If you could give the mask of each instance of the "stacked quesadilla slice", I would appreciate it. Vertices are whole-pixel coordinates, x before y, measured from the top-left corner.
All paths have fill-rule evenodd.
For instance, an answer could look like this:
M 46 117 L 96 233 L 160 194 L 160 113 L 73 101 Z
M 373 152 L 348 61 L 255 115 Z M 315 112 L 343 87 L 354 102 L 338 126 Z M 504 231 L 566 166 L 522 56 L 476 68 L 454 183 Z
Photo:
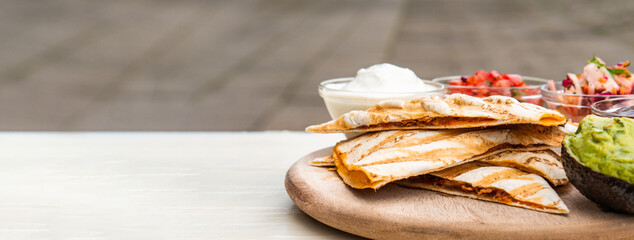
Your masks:
M 565 117 L 557 112 L 545 109 L 539 106 L 518 102 L 513 98 L 494 96 L 482 99 L 456 93 L 446 98 L 426 97 L 402 105 L 397 101 L 384 102 L 365 111 L 354 111 L 328 123 L 309 127 L 307 131 L 322 132 L 368 132 L 362 135 L 336 143 L 331 156 L 314 160 L 312 164 L 318 166 L 334 166 L 338 174 L 348 186 L 359 189 L 368 188 L 377 189 L 391 182 L 406 186 L 433 190 L 552 213 L 568 213 L 566 207 L 548 182 L 554 186 L 565 185 L 568 181 L 557 154 L 550 149 L 560 147 L 564 136 L 572 130 L 561 126 L 565 123 Z
M 564 134 L 558 131 L 554 131 L 557 135 L 556 139 L 545 137 L 538 131 L 527 131 L 522 127 L 512 127 L 510 128 L 495 128 L 471 130 L 402 130 L 384 131 L 365 134 L 358 137 L 340 142 L 333 148 L 333 158 L 339 174 L 346 183 L 354 188 L 371 188 L 376 189 L 390 182 L 431 172 L 436 171 L 510 150 L 523 151 L 545 150 L 560 146 Z
M 409 187 L 414 187 L 432 190 L 450 194 L 526 208 L 538 211 L 553 213 L 567 213 L 568 209 L 556 192 L 550 186 L 543 178 L 537 175 L 513 168 L 499 166 L 495 166 L 480 162 L 472 162 L 432 173 L 411 178 L 397 182 L 397 184 Z
M 451 129 L 485 127 L 518 124 L 533 124 L 545 126 L 557 126 L 566 123 L 565 116 L 556 111 L 547 109 L 530 103 L 521 103 L 513 98 L 501 96 L 492 96 L 484 98 L 478 98 L 462 94 L 454 94 L 444 98 L 433 96 L 428 96 L 408 102 L 397 100 L 385 101 L 365 111 L 351 111 L 336 119 L 326 123 L 307 127 L 305 131 L 322 133 L 341 132 L 365 132 L 389 130 L 418 129 Z
M 465 160 L 464 162 L 469 162 L 473 161 L 478 162 L 483 162 L 492 165 L 514 168 L 538 175 L 544 178 L 553 186 L 561 186 L 568 183 L 568 179 L 563 168 L 560 155 L 549 149 L 550 150 L 544 150 L 526 151 L 518 149 L 514 149 L 512 150 L 506 150 L 493 154 L 489 156 Z M 310 162 L 311 165 L 319 167 L 336 167 L 335 160 L 332 155 L 315 159 Z

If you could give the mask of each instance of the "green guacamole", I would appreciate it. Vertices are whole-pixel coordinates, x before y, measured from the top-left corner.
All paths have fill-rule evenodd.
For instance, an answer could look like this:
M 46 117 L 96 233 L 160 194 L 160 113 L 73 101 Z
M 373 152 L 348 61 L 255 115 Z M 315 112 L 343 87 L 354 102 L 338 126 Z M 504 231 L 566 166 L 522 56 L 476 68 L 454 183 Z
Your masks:
M 592 115 L 587 115 L 580 123 L 576 132 L 565 137 L 563 145 L 567 148 L 571 156 L 588 167 L 598 172 L 624 180 L 634 185 L 634 120 L 626 118 L 605 118 Z

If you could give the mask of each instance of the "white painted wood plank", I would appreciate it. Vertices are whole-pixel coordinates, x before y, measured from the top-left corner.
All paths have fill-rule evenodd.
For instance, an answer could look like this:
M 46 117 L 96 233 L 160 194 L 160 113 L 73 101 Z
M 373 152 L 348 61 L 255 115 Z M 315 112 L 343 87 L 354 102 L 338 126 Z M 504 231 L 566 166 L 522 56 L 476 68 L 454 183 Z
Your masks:
M 286 170 L 299 158 L 315 150 L 332 145 L 343 137 L 342 135 L 324 135 L 295 132 L 264 132 L 244 133 L 236 132 L 196 133 L 0 133 L 0 162 L 3 166 L 0 172 L 0 239 L 49 239 L 53 238 L 72 239 L 319 239 L 337 239 L 353 237 L 316 222 L 296 208 L 286 194 L 283 183 Z

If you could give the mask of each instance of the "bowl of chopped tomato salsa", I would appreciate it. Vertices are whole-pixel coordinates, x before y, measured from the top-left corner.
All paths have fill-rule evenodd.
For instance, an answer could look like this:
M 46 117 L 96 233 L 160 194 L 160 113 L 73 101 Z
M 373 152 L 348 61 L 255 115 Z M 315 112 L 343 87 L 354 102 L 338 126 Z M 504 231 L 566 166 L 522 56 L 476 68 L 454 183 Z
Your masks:
M 460 93 L 472 96 L 481 97 L 485 97 L 493 95 L 500 95 L 513 97 L 521 102 L 526 102 L 538 105 L 542 105 L 542 96 L 539 90 L 541 86 L 548 83 L 547 79 L 525 76 L 514 74 L 501 74 L 494 70 L 490 72 L 480 70 L 469 76 L 449 76 L 436 78 L 431 81 L 437 82 L 445 85 L 448 94 Z

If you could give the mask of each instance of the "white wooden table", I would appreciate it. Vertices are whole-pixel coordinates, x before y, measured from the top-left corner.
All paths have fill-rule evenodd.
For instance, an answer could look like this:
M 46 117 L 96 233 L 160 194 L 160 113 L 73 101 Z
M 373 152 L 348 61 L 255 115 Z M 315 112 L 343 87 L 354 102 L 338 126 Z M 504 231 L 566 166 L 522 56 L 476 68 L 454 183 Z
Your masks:
M 286 170 L 298 159 L 315 150 L 332 145 L 343 138 L 342 134 L 324 135 L 295 132 L 215 132 L 159 133 L 135 132 L 89 133 L 0 133 L 0 239 L 309 239 L 338 239 L 355 237 L 328 227 L 314 220 L 299 210 L 288 197 L 283 184 Z

